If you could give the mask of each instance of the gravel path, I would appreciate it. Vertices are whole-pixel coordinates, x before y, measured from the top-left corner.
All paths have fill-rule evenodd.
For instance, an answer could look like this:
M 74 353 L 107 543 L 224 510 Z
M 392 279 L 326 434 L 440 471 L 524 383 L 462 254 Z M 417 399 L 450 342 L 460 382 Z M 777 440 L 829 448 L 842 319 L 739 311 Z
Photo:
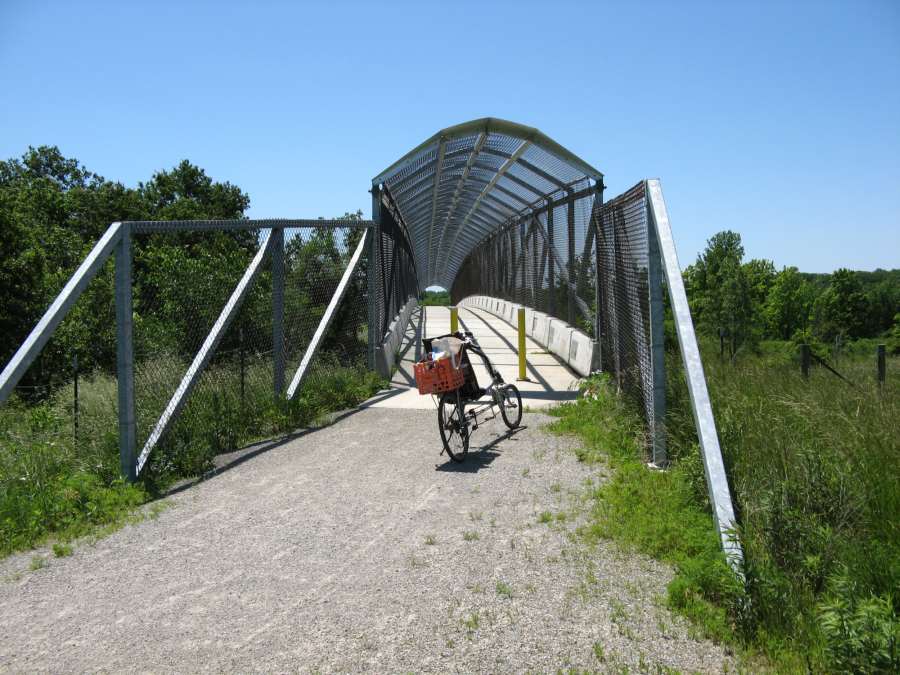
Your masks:
M 684 622 L 668 613 L 661 600 L 671 573 L 664 566 L 642 557 L 620 554 L 612 544 L 589 550 L 573 538 L 591 471 L 577 462 L 569 448 L 574 442 L 539 429 L 549 418 L 527 412 L 523 429 L 509 436 L 498 419 L 479 428 L 472 443 L 484 445 L 460 467 L 440 456 L 434 411 L 363 408 L 324 428 L 271 447 L 169 498 L 172 508 L 93 544 L 80 544 L 71 558 L 53 558 L 43 570 L 26 571 L 32 554 L 0 560 L 0 670 L 15 671 L 197 671 L 554 672 L 571 667 L 605 671 L 628 667 L 657 673 L 661 667 L 716 672 L 732 665 L 720 647 L 690 638 Z

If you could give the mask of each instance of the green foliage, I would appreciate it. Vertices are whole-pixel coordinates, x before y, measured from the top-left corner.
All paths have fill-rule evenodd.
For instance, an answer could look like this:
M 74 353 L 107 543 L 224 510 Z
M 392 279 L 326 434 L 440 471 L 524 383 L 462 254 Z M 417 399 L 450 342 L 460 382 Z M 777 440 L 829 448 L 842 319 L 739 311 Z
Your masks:
M 697 492 L 697 469 L 702 473 L 697 448 L 688 449 L 682 459 L 667 472 L 649 471 L 642 462 L 644 437 L 643 424 L 636 410 L 612 390 L 605 375 L 589 378 L 583 397 L 576 402 L 557 407 L 550 412 L 559 418 L 552 427 L 556 432 L 577 434 L 585 444 L 579 459 L 593 463 L 609 463 L 614 470 L 612 477 L 592 491 L 593 503 L 589 524 L 584 533 L 590 538 L 611 538 L 628 547 L 667 561 L 675 566 L 676 574 L 668 589 L 668 603 L 701 625 L 707 635 L 721 641 L 732 637 L 734 617 L 738 614 L 744 598 L 741 586 L 724 559 L 708 510 Z
M 181 414 L 151 456 L 138 486 L 119 481 L 115 370 L 116 348 L 112 265 L 110 261 L 88 287 L 22 381 L 21 397 L 0 408 L 0 555 L 36 545 L 52 534 L 63 541 L 97 528 L 119 524 L 138 505 L 179 477 L 200 475 L 212 468 L 215 456 L 257 440 L 308 426 L 329 411 L 353 406 L 379 389 L 384 383 L 358 361 L 366 346 L 365 316 L 359 313 L 366 274 L 354 278 L 301 391 L 290 403 L 273 395 L 271 353 L 250 349 L 242 383 L 239 352 L 241 329 L 271 336 L 271 270 L 263 269 Z M 242 218 L 250 199 L 235 185 L 214 181 L 187 160 L 132 189 L 106 180 L 51 147 L 40 147 L 0 164 L 0 358 L 7 361 L 108 225 L 117 220 L 168 219 L 231 219 Z M 260 232 L 250 230 L 142 234 L 133 238 L 136 412 L 139 434 L 147 434 L 178 384 L 205 333 L 258 248 Z M 342 242 L 332 230 L 320 229 L 312 237 L 290 237 L 285 245 L 286 315 L 305 319 L 285 323 L 285 342 L 292 345 L 304 345 L 329 299 L 320 290 L 335 287 L 363 230 L 351 230 Z M 80 373 L 79 428 L 75 437 L 70 380 L 70 362 L 77 353 Z M 361 220 L 361 212 L 344 214 L 347 220 Z
M 724 336 L 733 356 L 744 343 L 756 349 L 760 339 L 792 340 L 812 344 L 878 336 L 890 332 L 895 315 L 900 311 L 900 270 L 859 272 L 841 269 L 831 274 L 805 274 L 790 266 L 776 273 L 772 261 L 755 259 L 742 263 L 744 252 L 739 233 L 724 231 L 713 236 L 696 262 L 684 270 L 685 283 L 695 323 L 702 334 L 714 337 Z
M 446 291 L 427 291 L 427 290 L 422 293 L 419 300 L 419 304 L 423 306 L 447 306 L 451 305 L 451 301 L 449 293 Z
M 754 323 L 753 304 L 754 295 L 764 291 L 760 288 L 752 286 L 750 275 L 742 264 L 744 252 L 739 233 L 724 231 L 713 236 L 707 243 L 707 248 L 698 258 L 697 262 L 685 271 L 695 319 L 708 334 L 715 335 L 721 334 L 728 337 L 732 355 L 736 352 L 739 346 L 752 337 Z M 765 265 L 754 264 L 751 268 L 754 284 L 764 286 L 769 283 L 764 277 Z
M 744 591 L 723 562 L 709 512 L 705 479 L 687 394 L 677 362 L 670 363 L 668 428 L 673 465 L 664 473 L 649 471 L 641 462 L 645 445 L 642 422 L 635 408 L 597 379 L 589 381 L 586 398 L 557 409 L 557 430 L 579 433 L 585 444 L 582 459 L 612 464 L 615 472 L 595 493 L 588 535 L 609 538 L 674 564 L 677 574 L 669 586 L 668 603 L 703 627 L 705 633 L 718 639 L 737 640 L 768 655 L 779 670 L 890 672 L 897 671 L 900 571 L 900 431 L 896 362 L 889 362 L 888 383 L 882 393 L 875 387 L 872 351 L 842 361 L 842 370 L 860 386 L 855 390 L 828 373 L 814 370 L 808 381 L 801 379 L 791 344 L 761 343 L 759 354 L 741 356 L 733 363 L 705 358 L 708 380 L 746 558 Z M 718 345 L 703 344 L 706 355 Z

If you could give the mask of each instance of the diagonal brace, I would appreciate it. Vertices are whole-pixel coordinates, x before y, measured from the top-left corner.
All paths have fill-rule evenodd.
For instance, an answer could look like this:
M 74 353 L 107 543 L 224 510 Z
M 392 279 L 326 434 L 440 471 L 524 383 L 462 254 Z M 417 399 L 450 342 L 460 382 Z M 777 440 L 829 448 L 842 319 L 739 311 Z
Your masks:
M 263 262 L 277 239 L 271 229 L 265 240 L 244 273 L 206 338 L 146 442 L 137 461 L 135 475 L 139 475 L 150 453 L 180 413 L 189 396 L 216 349 L 222 337 L 238 311 L 247 293 L 252 286 Z
M 306 350 L 299 366 L 292 379 L 286 395 L 288 401 L 292 399 L 308 372 L 309 366 L 317 350 L 322 338 L 328 329 L 337 309 L 345 294 L 350 281 L 358 266 L 363 252 L 368 244 L 368 239 L 373 233 L 372 229 L 367 229 L 364 236 L 360 241 L 348 264 L 331 300 Z

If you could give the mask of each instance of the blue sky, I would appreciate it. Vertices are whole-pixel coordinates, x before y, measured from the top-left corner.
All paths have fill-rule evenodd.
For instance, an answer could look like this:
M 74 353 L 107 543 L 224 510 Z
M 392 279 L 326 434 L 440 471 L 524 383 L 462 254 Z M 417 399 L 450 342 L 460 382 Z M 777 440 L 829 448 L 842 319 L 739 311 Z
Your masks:
M 704 3 L 431 2 L 215 3 L 169 2 L 52 3 L 0 0 L 0 158 L 20 156 L 29 145 L 54 144 L 101 175 L 133 185 L 187 157 L 218 180 L 229 180 L 250 193 L 252 217 L 317 217 L 370 208 L 367 191 L 374 174 L 442 127 L 489 115 L 535 126 L 604 172 L 611 197 L 645 177 L 661 177 L 683 265 L 693 261 L 709 236 L 727 227 L 741 232 L 748 255 L 811 271 L 900 267 L 900 1 Z

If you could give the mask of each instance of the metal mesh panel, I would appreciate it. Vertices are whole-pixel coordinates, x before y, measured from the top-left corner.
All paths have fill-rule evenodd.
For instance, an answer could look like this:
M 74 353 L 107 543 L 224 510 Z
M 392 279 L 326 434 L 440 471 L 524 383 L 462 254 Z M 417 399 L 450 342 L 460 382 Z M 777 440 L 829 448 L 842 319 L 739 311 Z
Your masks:
M 258 231 L 189 233 L 202 255 L 191 256 L 191 247 L 172 233 L 137 236 L 134 250 L 152 249 L 156 257 L 173 256 L 167 267 L 158 260 L 135 269 L 135 286 L 141 288 L 135 307 L 135 402 L 137 450 L 147 449 L 148 438 L 154 445 L 148 458 L 154 473 L 189 473 L 201 470 L 214 454 L 279 431 L 284 389 L 293 377 L 362 235 L 363 229 L 302 227 Z M 366 367 L 366 298 L 364 274 L 356 273 L 320 346 L 308 380 L 321 378 L 336 366 Z M 266 238 L 275 237 L 253 280 L 201 373 L 197 376 L 179 414 L 167 426 L 161 426 L 203 345 Z
M 451 298 L 455 303 L 469 295 L 489 295 L 531 307 L 565 321 L 595 338 L 597 330 L 597 297 L 600 301 L 599 317 L 602 369 L 612 374 L 622 389 L 639 401 L 648 423 L 653 425 L 653 369 L 651 364 L 648 271 L 648 220 L 644 182 L 603 204 L 591 194 L 575 198 L 589 183 L 585 180 L 571 185 L 569 191 L 555 190 L 544 201 L 544 205 L 527 214 L 516 217 L 478 244 L 463 263 L 451 289 Z
M 594 252 L 586 243 L 593 242 L 591 211 L 595 196 L 588 180 L 583 178 L 564 190 L 556 190 L 529 210 L 520 212 L 507 219 L 504 225 L 477 244 L 461 266 L 451 288 L 451 297 L 456 301 L 473 294 L 489 295 L 527 305 L 566 321 L 590 334 L 594 333 Z
M 650 352 L 650 320 L 648 274 L 648 226 L 645 184 L 641 182 L 628 191 L 594 210 L 592 220 L 599 235 L 601 302 L 600 316 L 602 369 L 613 374 L 620 386 L 640 402 L 648 422 L 653 424 L 653 371 Z

